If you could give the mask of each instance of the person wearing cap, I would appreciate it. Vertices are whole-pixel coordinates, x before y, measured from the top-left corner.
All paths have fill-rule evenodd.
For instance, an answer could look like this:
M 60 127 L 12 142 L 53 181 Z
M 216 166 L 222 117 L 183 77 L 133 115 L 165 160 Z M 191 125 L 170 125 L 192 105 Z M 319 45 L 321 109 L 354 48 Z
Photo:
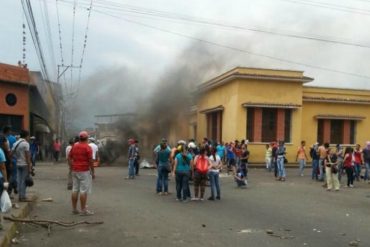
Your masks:
M 365 166 L 364 182 L 365 181 L 369 181 L 369 177 L 370 163 L 370 141 L 367 141 L 365 147 L 362 151 L 362 158 L 364 162 Z
M 129 146 L 128 153 L 128 177 L 127 175 L 126 179 L 134 179 L 135 177 L 135 167 L 136 153 L 135 140 L 131 138 L 128 141 Z
M 68 159 L 71 171 L 72 171 L 72 179 L 73 183 L 71 201 L 72 199 L 72 214 L 79 214 L 82 216 L 94 215 L 93 211 L 87 209 L 86 205 L 87 201 L 87 194 L 91 192 L 92 186 L 92 179 L 95 179 L 95 173 L 93 163 L 92 154 L 93 152 L 91 148 L 88 144 L 88 133 L 85 131 L 81 131 L 79 134 L 79 142 L 75 143 L 69 153 Z M 80 212 L 77 208 L 78 199 L 80 199 Z

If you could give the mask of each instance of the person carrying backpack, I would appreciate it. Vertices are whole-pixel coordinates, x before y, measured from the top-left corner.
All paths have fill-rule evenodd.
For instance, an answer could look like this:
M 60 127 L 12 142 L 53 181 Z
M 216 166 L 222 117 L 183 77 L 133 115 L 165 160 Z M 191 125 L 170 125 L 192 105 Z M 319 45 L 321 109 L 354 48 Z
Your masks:
M 179 150 L 180 151 L 175 157 L 174 163 L 174 167 L 172 173 L 172 177 L 173 175 L 176 179 L 176 184 L 177 200 L 180 201 L 187 202 L 190 194 L 189 191 L 189 184 L 190 172 L 192 165 L 193 167 L 192 161 L 192 157 L 190 153 L 186 151 L 186 145 L 180 145 Z
M 206 154 L 206 150 L 203 146 L 200 150 L 200 154 L 195 157 L 194 162 L 194 191 L 195 197 L 191 200 L 199 200 L 203 201 L 207 179 L 207 175 L 210 164 L 209 160 Z M 200 197 L 199 194 L 199 190 L 200 192 Z

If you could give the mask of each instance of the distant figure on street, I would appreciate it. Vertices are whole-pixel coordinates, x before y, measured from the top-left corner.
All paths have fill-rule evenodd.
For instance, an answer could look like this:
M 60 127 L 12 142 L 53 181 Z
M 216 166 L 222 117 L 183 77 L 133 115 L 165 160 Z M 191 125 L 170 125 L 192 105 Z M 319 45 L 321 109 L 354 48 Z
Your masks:
M 72 139 L 69 141 L 69 145 L 66 147 L 65 154 L 66 152 L 67 165 L 68 163 L 69 154 L 75 142 L 78 142 L 79 138 Z M 72 190 L 72 170 L 70 169 L 68 169 L 67 185 L 67 189 L 70 190 Z M 69 168 L 69 165 L 68 166 Z
M 87 196 L 88 193 L 91 193 L 92 185 L 92 179 L 95 179 L 95 173 L 93 163 L 92 154 L 92 150 L 88 143 L 88 134 L 85 130 L 79 133 L 79 142 L 74 144 L 72 148 L 69 153 L 68 159 L 72 176 L 73 184 L 71 200 L 72 200 L 72 214 L 79 214 L 82 216 L 86 216 L 93 215 L 94 212 L 86 208 Z M 77 209 L 78 198 L 80 199 L 80 203 L 81 211 Z
M 36 163 L 36 159 L 39 153 L 39 146 L 37 142 L 35 137 L 33 136 L 31 137 L 30 138 L 30 147 L 31 159 L 32 167 L 34 170 Z
M 58 162 L 59 160 L 61 149 L 61 144 L 58 138 L 56 138 L 53 144 L 53 153 L 55 162 Z
M 344 163 L 344 168 L 346 172 L 347 176 L 347 187 L 351 188 L 355 187 L 353 186 L 354 176 L 354 171 L 353 156 L 352 154 L 353 150 L 351 147 L 347 147 L 345 150 Z
M 135 170 L 135 176 L 139 176 L 139 168 L 140 170 L 139 162 L 140 158 L 139 141 L 135 139 L 135 147 L 136 157 L 134 162 Z
M 306 143 L 305 141 L 301 141 L 301 144 L 297 151 L 296 161 L 299 163 L 299 174 L 300 176 L 304 176 L 304 169 L 306 165 L 306 163 L 308 159 L 308 157 L 306 153 L 305 147 Z
M 339 191 L 340 187 L 340 184 L 338 178 L 338 160 L 335 149 L 329 152 L 329 154 L 325 160 L 326 177 L 327 181 L 327 190 L 330 191 L 331 191 L 334 187 L 335 191 Z
M 128 141 L 129 146 L 128 153 L 128 177 L 127 175 L 126 179 L 135 179 L 135 165 L 136 153 L 135 140 L 131 138 Z
M 91 137 L 89 139 L 89 145 L 92 149 L 92 155 L 93 159 L 94 167 L 98 167 L 99 165 L 99 149 L 95 142 L 95 138 Z
M 284 143 L 284 141 L 279 141 L 279 145 L 277 149 L 277 160 L 278 172 L 278 176 L 277 180 L 281 181 L 285 181 L 286 179 L 286 175 L 285 166 L 284 162 L 285 162 L 286 149 Z

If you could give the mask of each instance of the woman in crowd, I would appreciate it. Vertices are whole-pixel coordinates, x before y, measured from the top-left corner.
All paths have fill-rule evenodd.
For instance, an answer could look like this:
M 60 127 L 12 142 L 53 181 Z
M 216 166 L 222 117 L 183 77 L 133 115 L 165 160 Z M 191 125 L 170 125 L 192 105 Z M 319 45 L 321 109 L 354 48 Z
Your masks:
M 299 164 L 299 174 L 300 176 L 304 176 L 304 169 L 306 165 L 306 162 L 308 159 L 305 149 L 306 142 L 305 141 L 301 141 L 301 145 L 298 149 L 296 158 L 296 162 L 297 160 Z
M 217 154 L 215 149 L 211 149 L 211 156 L 209 157 L 210 165 L 208 175 L 210 180 L 211 190 L 211 197 L 208 198 L 208 200 L 216 200 L 214 199 L 220 200 L 220 192 L 219 177 L 219 173 L 222 168 L 222 164 L 220 156 Z M 215 196 L 216 192 L 217 194 L 215 198 Z
M 266 168 L 270 173 L 272 170 L 272 145 L 270 144 L 266 144 L 265 160 L 266 164 Z
M 190 171 L 193 164 L 192 163 L 192 158 L 191 154 L 187 152 L 186 147 L 186 145 L 180 145 L 179 149 L 180 152 L 175 156 L 174 167 L 172 174 L 176 179 L 176 184 L 177 200 L 186 202 L 188 201 L 189 191 L 189 185 Z
M 160 150 L 157 154 L 158 166 L 157 168 L 158 172 L 157 195 L 168 195 L 168 175 L 171 171 L 170 158 L 171 151 L 167 148 L 167 144 L 165 143 L 161 143 L 160 146 Z
M 355 150 L 353 152 L 353 156 L 354 160 L 353 161 L 354 165 L 354 169 L 356 181 L 360 181 L 361 168 L 363 163 L 362 158 L 362 153 L 361 146 L 358 144 L 356 144 Z
M 324 162 L 325 164 L 326 173 L 327 185 L 327 190 L 330 191 L 331 191 L 334 186 L 335 191 L 339 191 L 340 185 L 338 178 L 338 170 L 339 172 L 338 165 L 338 159 L 335 150 L 330 150 L 329 153 Z
M 206 154 L 206 148 L 202 147 L 199 154 L 194 159 L 194 192 L 195 196 L 192 200 L 203 200 L 205 191 L 205 188 L 207 180 L 207 175 L 210 164 L 208 157 Z
M 353 177 L 354 171 L 354 169 L 352 155 L 353 150 L 351 147 L 347 147 L 345 150 L 344 163 L 344 168 L 346 172 L 347 176 L 347 187 L 353 188 L 354 187 L 353 185 L 354 175 Z

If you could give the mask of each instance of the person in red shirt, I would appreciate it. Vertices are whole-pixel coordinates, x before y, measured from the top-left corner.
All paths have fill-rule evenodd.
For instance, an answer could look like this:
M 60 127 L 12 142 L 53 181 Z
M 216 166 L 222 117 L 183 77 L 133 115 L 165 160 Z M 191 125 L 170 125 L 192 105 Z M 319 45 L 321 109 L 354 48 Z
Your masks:
M 361 169 L 363 162 L 362 157 L 362 153 L 361 146 L 358 144 L 357 143 L 355 149 L 353 153 L 354 163 L 354 169 L 355 173 L 356 181 L 359 181 L 360 179 Z
M 95 179 L 95 175 L 92 156 L 92 150 L 88 143 L 88 134 L 85 130 L 79 133 L 79 142 L 74 144 L 69 154 L 68 158 L 70 169 L 72 172 L 72 177 L 73 183 L 71 201 L 72 199 L 73 214 L 79 214 L 83 216 L 91 215 L 95 214 L 86 208 L 87 194 L 91 192 L 92 183 L 92 179 Z M 80 199 L 80 203 L 81 211 L 78 211 L 77 208 L 78 196 Z
M 59 160 L 61 149 L 61 143 L 60 143 L 58 138 L 57 137 L 53 144 L 53 153 L 55 161 L 56 162 L 60 161 Z
M 352 155 L 353 150 L 351 147 L 347 147 L 345 150 L 344 163 L 344 167 L 346 171 L 347 175 L 347 187 L 353 188 L 353 177 L 354 179 L 353 173 L 354 169 Z

